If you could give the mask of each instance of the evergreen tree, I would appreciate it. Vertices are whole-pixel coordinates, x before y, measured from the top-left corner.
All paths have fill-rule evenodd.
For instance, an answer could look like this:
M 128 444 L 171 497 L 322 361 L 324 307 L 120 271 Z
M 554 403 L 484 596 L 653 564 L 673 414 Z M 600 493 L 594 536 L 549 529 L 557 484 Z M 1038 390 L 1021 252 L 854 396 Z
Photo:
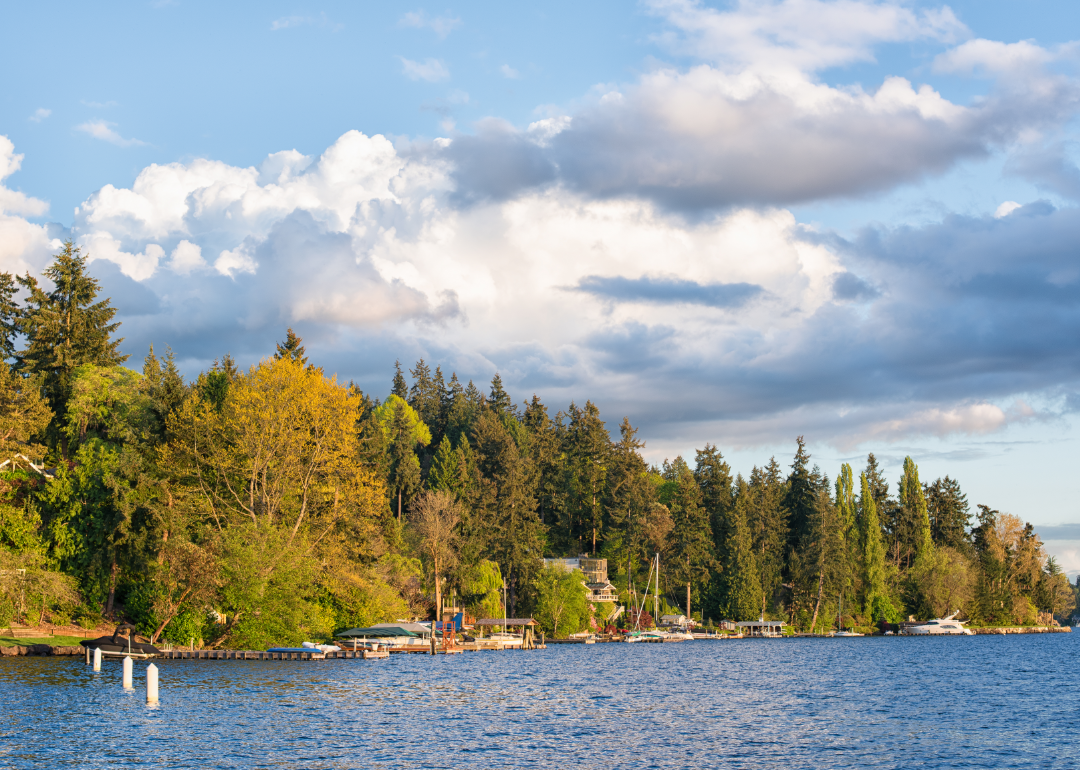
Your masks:
M 663 573 L 675 580 L 680 588 L 684 587 L 688 598 L 696 584 L 699 599 L 708 592 L 710 572 L 716 567 L 713 535 L 711 530 L 708 513 L 702 506 L 702 495 L 695 478 L 683 459 L 680 455 L 671 465 L 665 463 L 665 476 L 668 480 L 663 501 L 668 505 L 673 523 L 669 561 L 670 568 Z M 675 600 L 675 604 L 682 604 L 683 596 Z M 684 608 L 687 613 L 692 612 L 693 606 Z
M 26 338 L 26 348 L 17 355 L 17 370 L 21 373 L 42 375 L 42 393 L 55 416 L 47 432 L 50 446 L 59 446 L 62 455 L 67 458 L 67 443 L 62 433 L 75 370 L 82 365 L 111 366 L 123 363 L 129 357 L 119 352 L 118 347 L 123 340 L 111 338 L 121 324 L 113 321 L 116 312 L 108 299 L 97 301 L 100 286 L 97 280 L 87 274 L 87 259 L 69 240 L 43 275 L 55 285 L 52 291 L 46 293 L 29 274 L 17 280 L 29 292 L 26 309 L 18 320 L 18 329 Z
M 816 504 L 816 490 L 809 469 L 810 454 L 806 450 L 803 436 L 797 436 L 797 449 L 788 479 L 787 498 L 784 502 L 790 517 L 790 542 L 793 546 L 806 536 L 811 527 Z
M 761 585 L 761 615 L 765 615 L 774 600 L 781 585 L 786 562 L 786 554 L 789 539 L 788 513 L 783 503 L 787 495 L 787 485 L 783 478 L 781 468 L 774 457 L 764 469 L 754 467 L 750 477 L 748 492 L 752 505 L 748 512 L 748 523 L 752 534 L 757 568 Z
M 279 360 L 287 358 L 306 366 L 308 360 L 305 354 L 305 349 L 302 344 L 302 338 L 296 335 L 292 328 L 288 328 L 287 333 L 286 340 L 277 344 L 274 359 Z
M 16 355 L 15 342 L 16 336 L 19 332 L 19 322 L 21 311 L 16 299 L 18 289 L 15 279 L 11 273 L 3 272 L 0 276 L 0 357 L 4 362 L 13 363 Z
M 569 408 L 569 422 L 564 438 L 566 493 L 567 540 L 573 542 L 576 536 L 579 552 L 596 552 L 598 538 L 603 539 L 604 507 L 610 449 L 610 437 L 595 405 L 590 400 L 581 410 L 572 403 Z
M 488 400 L 488 406 L 493 409 L 498 414 L 514 415 L 516 412 L 516 407 L 507 393 L 503 388 L 500 374 L 496 373 L 492 379 L 490 393 Z
M 165 438 L 167 420 L 171 412 L 179 407 L 189 391 L 176 365 L 173 351 L 167 348 L 164 367 L 156 356 L 152 344 L 149 353 L 144 361 L 142 389 L 150 399 L 155 420 L 152 432 L 158 440 Z
M 943 479 L 939 478 L 932 484 L 924 487 L 926 502 L 931 525 L 931 532 L 934 543 L 964 552 L 970 550 L 970 542 L 967 531 L 970 525 L 970 514 L 966 495 L 962 493 L 958 482 L 946 475 Z
M 399 360 L 395 360 L 395 373 L 392 385 L 392 395 L 396 396 L 404 401 L 408 401 L 408 387 L 402 372 Z
M 530 454 L 538 474 L 537 489 L 538 512 L 541 522 L 546 526 L 555 522 L 564 506 L 565 492 L 563 485 L 565 458 L 562 449 L 562 438 L 560 428 L 548 415 L 547 408 L 535 394 L 523 413 L 522 422 L 531 435 Z M 551 533 L 559 541 L 553 544 L 560 552 L 570 546 L 556 530 Z
M 410 405 L 417 411 L 424 423 L 434 430 L 440 424 L 441 395 L 431 374 L 430 367 L 420 358 L 414 369 L 410 370 L 413 380 L 408 399 Z
M 448 414 L 447 388 L 441 368 L 437 365 L 432 383 L 432 388 L 435 405 L 433 421 L 429 425 L 433 435 L 433 444 L 440 441 L 445 434 Z
M 465 524 L 471 531 L 466 535 L 482 542 L 485 549 L 499 565 L 507 581 L 509 612 L 516 613 L 519 606 L 526 607 L 532 600 L 532 586 L 542 564 L 543 544 L 543 530 L 536 512 L 535 487 L 535 472 L 530 459 L 493 410 L 486 410 L 478 418 L 473 430 L 476 466 L 480 481 L 477 498 L 473 506 L 474 516 Z
M 629 596 L 630 578 L 638 564 L 647 561 L 647 530 L 650 512 L 657 507 L 656 486 L 651 482 L 648 467 L 638 452 L 645 444 L 636 437 L 637 431 L 631 424 L 628 418 L 624 418 L 620 426 L 620 440 L 611 447 L 608 473 L 607 514 L 609 532 L 605 553 L 610 546 L 619 545 L 611 551 L 617 562 L 611 566 L 620 569 L 625 568 L 626 588 Z
M 721 609 L 727 617 L 737 620 L 752 620 L 757 618 L 762 609 L 763 600 L 761 580 L 757 569 L 755 549 L 750 525 L 750 521 L 755 502 L 749 485 L 740 474 L 735 483 L 735 502 L 727 518 L 727 535 L 722 553 L 722 568 L 720 572 L 723 599 Z

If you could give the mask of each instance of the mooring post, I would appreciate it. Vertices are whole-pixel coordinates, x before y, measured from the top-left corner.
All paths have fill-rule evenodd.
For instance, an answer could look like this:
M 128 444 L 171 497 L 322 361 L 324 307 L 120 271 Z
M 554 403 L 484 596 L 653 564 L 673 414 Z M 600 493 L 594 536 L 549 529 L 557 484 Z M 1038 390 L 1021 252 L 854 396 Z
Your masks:
M 88 666 L 92 665 L 91 650 L 89 647 L 84 648 L 85 656 L 85 664 Z
M 97 672 L 101 670 L 102 653 L 100 648 L 94 648 L 93 663 L 93 671 Z
M 123 668 L 122 679 L 122 683 L 123 689 L 128 690 L 133 689 L 133 662 L 131 656 L 125 656 L 122 663 Z
M 146 675 L 146 702 L 149 704 L 153 703 L 157 704 L 159 700 L 158 693 L 158 668 L 152 663 L 147 666 Z

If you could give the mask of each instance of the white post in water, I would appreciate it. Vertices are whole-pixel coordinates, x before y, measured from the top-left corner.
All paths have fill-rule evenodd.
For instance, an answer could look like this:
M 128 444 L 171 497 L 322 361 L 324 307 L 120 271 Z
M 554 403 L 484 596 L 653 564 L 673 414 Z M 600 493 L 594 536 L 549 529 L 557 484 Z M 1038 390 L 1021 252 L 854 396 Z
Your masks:
M 93 671 L 97 672 L 101 670 L 102 653 L 100 648 L 94 648 L 93 663 Z
M 85 647 L 85 664 L 89 666 L 92 662 L 91 655 L 92 655 L 90 647 Z
M 146 675 L 146 702 L 155 704 L 159 702 L 158 693 L 158 668 L 152 663 L 147 666 Z
M 129 690 L 133 689 L 133 662 L 131 656 L 125 656 L 122 663 L 123 667 L 122 680 L 122 685 L 125 690 Z

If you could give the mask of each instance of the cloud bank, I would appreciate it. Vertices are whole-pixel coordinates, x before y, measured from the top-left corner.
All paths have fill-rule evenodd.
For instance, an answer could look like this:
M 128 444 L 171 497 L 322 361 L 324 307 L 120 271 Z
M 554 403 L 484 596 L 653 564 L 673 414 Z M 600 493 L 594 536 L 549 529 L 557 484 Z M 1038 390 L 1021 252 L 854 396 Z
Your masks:
M 291 150 L 270 154 L 259 166 L 243 168 L 205 158 L 148 167 L 126 188 L 106 185 L 79 206 L 71 229 L 123 316 L 127 351 L 141 357 L 149 343 L 172 345 L 190 371 L 229 351 L 247 363 L 267 354 L 289 325 L 299 330 L 319 364 L 382 396 L 393 360 L 424 358 L 485 382 L 497 370 L 518 399 L 536 392 L 556 406 L 593 397 L 612 421 L 627 413 L 654 438 L 708 439 L 739 447 L 790 439 L 792 427 L 841 448 L 918 436 L 987 435 L 1014 423 L 1053 419 L 1080 404 L 1080 360 L 1072 352 L 1080 327 L 1080 208 L 1010 201 L 984 215 L 950 215 L 933 224 L 892 228 L 869 226 L 849 238 L 807 227 L 786 208 L 792 203 L 864 196 L 945 172 L 962 160 L 1009 152 L 1011 173 L 1042 177 L 1066 190 L 1076 183 L 1052 137 L 1077 112 L 1078 82 L 1055 68 L 1069 53 L 1028 44 L 1003 49 L 974 38 L 947 9 L 920 12 L 893 3 L 741 2 L 725 13 L 684 1 L 651 4 L 665 28 L 657 39 L 693 64 L 658 66 L 628 85 L 599 87 L 572 109 L 521 128 L 491 117 L 470 133 L 432 141 L 397 140 L 349 130 L 316 158 Z M 947 49 L 933 64 L 937 71 L 987 77 L 988 93 L 969 104 L 952 103 L 931 87 L 893 76 L 871 90 L 824 84 L 819 71 L 872 57 L 877 44 L 928 40 Z M 0 192 L 0 269 L 40 269 L 59 234 L 27 219 L 44 215 L 44 204 L 4 187 Z M 449 77 L 443 62 L 401 60 L 407 74 L 426 81 Z M 20 158 L 6 139 L 0 142 L 0 179 L 16 171 Z

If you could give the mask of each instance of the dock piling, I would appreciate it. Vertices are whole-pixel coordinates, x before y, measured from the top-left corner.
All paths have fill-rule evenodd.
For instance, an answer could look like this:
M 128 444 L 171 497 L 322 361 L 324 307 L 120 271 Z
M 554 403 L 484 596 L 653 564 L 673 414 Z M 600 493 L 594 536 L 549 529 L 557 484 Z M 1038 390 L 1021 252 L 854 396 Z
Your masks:
M 133 690 L 133 662 L 131 656 L 125 656 L 122 663 L 123 668 L 122 675 L 122 687 L 126 690 Z
M 93 671 L 98 672 L 102 669 L 101 668 L 102 654 L 100 648 L 94 648 L 93 661 Z
M 147 666 L 146 675 L 146 702 L 149 704 L 155 704 L 159 702 L 158 673 L 158 668 L 152 663 Z

